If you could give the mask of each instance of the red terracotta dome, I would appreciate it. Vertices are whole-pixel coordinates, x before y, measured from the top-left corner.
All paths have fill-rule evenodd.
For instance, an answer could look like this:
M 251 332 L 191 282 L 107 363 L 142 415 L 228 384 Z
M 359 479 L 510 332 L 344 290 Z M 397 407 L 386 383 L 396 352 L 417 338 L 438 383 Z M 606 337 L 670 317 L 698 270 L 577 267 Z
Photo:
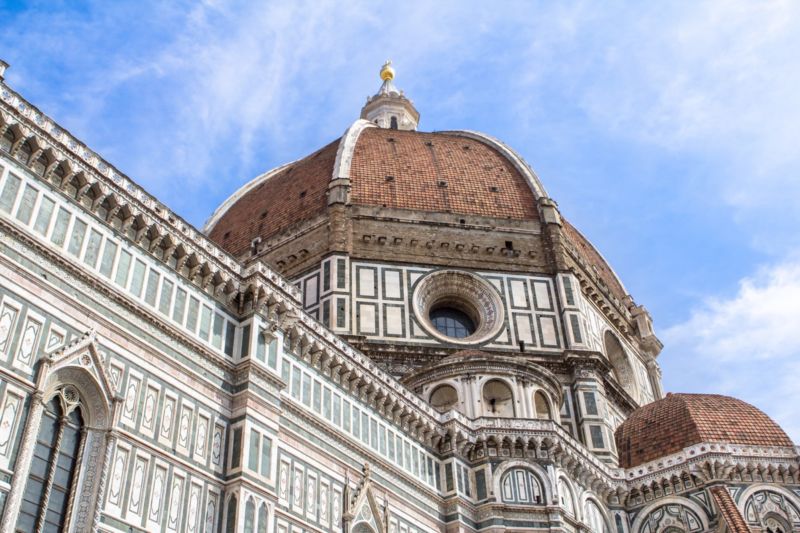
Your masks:
M 701 443 L 722 443 L 744 445 L 779 447 L 793 447 L 793 443 L 781 427 L 762 411 L 743 401 L 728 396 L 705 394 L 670 394 L 666 397 L 635 410 L 616 431 L 615 436 L 621 467 L 630 468 L 678 452 L 689 446 Z
M 349 185 L 347 203 L 358 208 L 378 208 L 433 213 L 474 216 L 536 224 L 540 222 L 538 199 L 548 196 L 539 179 L 522 158 L 501 142 L 489 136 L 469 131 L 424 132 L 383 128 L 365 120 L 358 120 L 350 127 L 342 137 L 306 157 L 263 174 L 242 187 L 220 206 L 207 223 L 204 231 L 214 241 L 236 257 L 248 252 L 254 239 L 268 240 L 291 234 L 294 229 L 322 218 L 328 211 L 330 186 L 344 181 Z M 628 293 L 609 265 L 587 239 L 565 220 L 563 226 L 567 245 L 592 268 L 614 297 L 621 301 Z
M 362 205 L 502 218 L 537 220 L 538 214 L 535 197 L 526 179 L 510 161 L 491 146 L 474 139 L 443 133 L 426 133 L 378 128 L 368 128 L 363 131 L 356 144 L 351 165 L 350 178 L 352 186 L 351 201 L 354 205 Z
M 254 238 L 267 239 L 301 222 L 310 220 L 323 213 L 327 205 L 328 186 L 334 178 L 350 179 L 350 201 L 351 205 L 370 206 L 524 220 L 539 220 L 534 193 L 527 179 L 511 161 L 488 143 L 453 133 L 428 133 L 365 127 L 353 138 L 351 162 L 342 166 L 340 152 L 347 151 L 347 134 L 307 157 L 263 174 L 243 187 L 219 208 L 205 228 L 208 236 L 235 256 L 245 252 Z
M 241 188 L 219 208 L 212 219 L 214 223 L 207 225 L 206 232 L 210 238 L 236 257 L 248 250 L 254 238 L 266 239 L 281 232 L 294 225 L 317 217 L 325 211 L 327 204 L 327 193 L 339 142 L 337 140 L 301 160 L 279 167 L 256 178 Z

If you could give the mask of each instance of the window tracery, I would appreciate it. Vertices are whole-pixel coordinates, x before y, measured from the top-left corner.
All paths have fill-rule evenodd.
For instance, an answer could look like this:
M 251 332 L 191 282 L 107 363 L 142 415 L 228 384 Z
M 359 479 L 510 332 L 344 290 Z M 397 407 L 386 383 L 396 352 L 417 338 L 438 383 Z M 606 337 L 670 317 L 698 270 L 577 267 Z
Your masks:
M 748 497 L 744 505 L 744 518 L 751 525 L 758 526 L 762 524 L 767 530 L 772 529 L 774 533 L 791 531 L 795 528 L 800 527 L 800 511 L 794 502 L 779 492 L 770 490 L 759 490 Z
M 501 498 L 504 503 L 527 504 L 540 504 L 544 503 L 544 493 L 542 483 L 538 476 L 529 470 L 522 468 L 514 468 L 505 473 L 501 479 Z
M 59 390 L 45 405 L 36 441 L 28 479 L 24 491 L 16 526 L 18 530 L 56 533 L 66 527 L 69 504 L 73 496 L 76 474 L 79 468 L 80 454 L 86 433 L 83 429 L 84 423 L 81 400 L 77 390 L 73 386 L 67 385 Z

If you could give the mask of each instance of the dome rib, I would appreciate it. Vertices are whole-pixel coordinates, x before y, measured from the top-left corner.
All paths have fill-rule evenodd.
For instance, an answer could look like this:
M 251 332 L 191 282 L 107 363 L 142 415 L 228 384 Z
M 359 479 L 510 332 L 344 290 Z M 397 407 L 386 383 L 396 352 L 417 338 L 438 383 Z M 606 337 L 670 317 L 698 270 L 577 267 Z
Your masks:
M 489 146 L 500 153 L 514 165 L 520 174 L 526 178 L 532 189 L 536 198 L 548 197 L 546 189 L 536 173 L 526 161 L 514 150 L 497 138 L 481 132 L 470 130 L 450 130 L 437 132 L 438 133 L 458 136 L 476 140 Z

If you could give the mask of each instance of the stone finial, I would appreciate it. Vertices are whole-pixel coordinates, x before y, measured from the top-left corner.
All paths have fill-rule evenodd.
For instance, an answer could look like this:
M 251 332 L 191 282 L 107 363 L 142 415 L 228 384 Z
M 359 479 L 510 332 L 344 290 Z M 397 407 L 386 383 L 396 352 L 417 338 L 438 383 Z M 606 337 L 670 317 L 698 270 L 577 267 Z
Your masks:
M 9 66 L 9 64 L 1 59 L 0 60 L 0 80 L 1 82 L 4 78 L 4 74 L 6 70 Z

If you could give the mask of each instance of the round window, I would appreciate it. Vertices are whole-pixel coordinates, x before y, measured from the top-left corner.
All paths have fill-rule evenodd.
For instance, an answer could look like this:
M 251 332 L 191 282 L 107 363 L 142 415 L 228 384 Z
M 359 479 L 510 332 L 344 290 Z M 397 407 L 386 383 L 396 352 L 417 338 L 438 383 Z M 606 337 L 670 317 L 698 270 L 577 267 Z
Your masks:
M 449 270 L 442 270 L 432 272 L 419 281 L 413 291 L 414 313 L 418 321 L 432 337 L 451 344 L 472 345 L 483 343 L 491 339 L 498 334 L 504 324 L 504 315 L 502 301 L 496 289 L 483 278 L 465 271 Z
M 472 335 L 475 331 L 475 326 L 472 320 L 467 314 L 460 310 L 453 307 L 442 307 L 432 310 L 429 316 L 431 322 L 437 331 L 448 337 L 461 339 Z

